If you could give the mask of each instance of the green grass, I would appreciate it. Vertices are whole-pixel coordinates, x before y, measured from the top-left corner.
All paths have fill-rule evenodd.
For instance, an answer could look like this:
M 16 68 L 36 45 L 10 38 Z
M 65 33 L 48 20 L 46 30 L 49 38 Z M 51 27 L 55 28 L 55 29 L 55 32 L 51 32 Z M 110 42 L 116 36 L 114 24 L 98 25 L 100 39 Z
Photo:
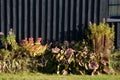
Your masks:
M 0 75 L 0 80 L 120 80 L 120 75 L 94 75 L 96 76 L 85 75 L 81 76 L 83 75 L 66 75 L 68 76 L 61 75 L 57 75 L 55 74 L 51 75 L 39 73 L 22 73 L 14 74 L 10 74 L 6 73 L 8 74 L 2 73 Z

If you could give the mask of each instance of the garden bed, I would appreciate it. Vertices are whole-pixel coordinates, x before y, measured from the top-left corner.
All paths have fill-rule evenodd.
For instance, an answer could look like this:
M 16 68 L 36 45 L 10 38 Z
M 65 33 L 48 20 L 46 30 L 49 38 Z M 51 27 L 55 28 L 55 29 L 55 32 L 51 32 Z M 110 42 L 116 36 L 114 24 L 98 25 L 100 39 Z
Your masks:
M 20 72 L 37 72 L 49 74 L 56 74 L 67 75 L 71 74 L 90 75 L 94 75 L 107 74 L 111 75 L 112 74 L 116 74 L 114 71 L 114 70 L 111 63 L 111 53 L 114 49 L 114 27 L 110 27 L 109 25 L 104 22 L 103 22 L 98 25 L 90 23 L 89 27 L 86 33 L 86 38 L 82 40 L 77 42 L 75 41 L 64 41 L 63 43 L 57 42 L 59 43 L 45 44 L 43 45 L 41 42 L 42 38 L 37 38 L 36 40 L 32 37 L 21 40 L 20 43 L 17 43 L 16 40 L 15 35 L 12 29 L 8 32 L 8 35 L 4 35 L 4 33 L 0 32 L 0 73 L 12 73 L 16 74 Z M 116 63 L 115 66 L 116 68 Z

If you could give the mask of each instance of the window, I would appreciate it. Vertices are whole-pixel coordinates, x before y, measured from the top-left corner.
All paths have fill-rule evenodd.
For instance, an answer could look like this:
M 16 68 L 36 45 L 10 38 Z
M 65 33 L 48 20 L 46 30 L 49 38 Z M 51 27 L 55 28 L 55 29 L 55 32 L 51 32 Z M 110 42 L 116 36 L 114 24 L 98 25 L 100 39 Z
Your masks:
M 119 17 L 120 19 L 120 0 L 108 0 L 109 2 L 108 3 L 109 9 L 108 13 L 109 17 Z

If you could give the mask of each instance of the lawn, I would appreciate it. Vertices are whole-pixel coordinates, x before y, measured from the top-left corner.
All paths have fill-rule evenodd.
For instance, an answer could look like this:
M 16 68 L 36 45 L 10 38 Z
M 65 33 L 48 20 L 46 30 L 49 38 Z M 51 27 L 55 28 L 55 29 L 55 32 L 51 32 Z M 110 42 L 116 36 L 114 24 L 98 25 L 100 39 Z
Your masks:
M 61 75 L 57 75 L 55 74 L 51 75 L 39 73 L 23 73 L 13 74 L 9 74 L 1 73 L 0 76 L 0 80 L 120 80 L 120 75 L 97 75 L 93 76 L 87 75 L 66 75 L 68 76 Z

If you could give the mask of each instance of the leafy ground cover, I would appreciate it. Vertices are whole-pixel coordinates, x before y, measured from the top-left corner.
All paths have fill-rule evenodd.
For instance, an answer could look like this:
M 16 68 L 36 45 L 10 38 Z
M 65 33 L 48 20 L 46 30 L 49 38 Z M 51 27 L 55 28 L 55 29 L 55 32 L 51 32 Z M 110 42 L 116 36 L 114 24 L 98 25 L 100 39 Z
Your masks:
M 64 76 L 65 75 L 61 75 L 53 74 L 52 75 L 39 73 L 24 73 L 12 74 L 6 73 L 8 74 L 2 73 L 0 75 L 0 80 L 119 80 L 120 79 L 120 75 L 96 75 L 92 76 L 88 75 L 72 75 L 72 74 Z

